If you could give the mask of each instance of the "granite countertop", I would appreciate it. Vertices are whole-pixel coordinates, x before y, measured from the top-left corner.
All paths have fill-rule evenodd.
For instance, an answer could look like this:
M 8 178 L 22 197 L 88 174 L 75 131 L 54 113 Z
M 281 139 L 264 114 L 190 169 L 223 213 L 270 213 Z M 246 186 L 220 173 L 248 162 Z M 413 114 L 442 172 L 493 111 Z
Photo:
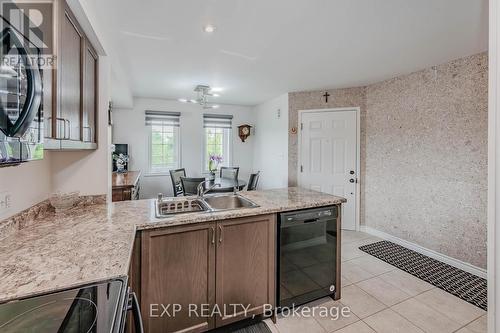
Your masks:
M 241 195 L 257 203 L 260 207 L 210 213 L 190 213 L 157 220 L 154 211 L 154 200 L 141 200 L 92 205 L 84 208 L 75 208 L 63 215 L 48 214 L 34 223 L 1 240 L 0 249 L 0 302 L 17 299 L 120 277 L 127 275 L 136 231 L 140 230 L 173 226 L 273 213 L 338 204 L 346 202 L 343 198 L 298 188 L 288 188 L 275 190 L 240 192 Z

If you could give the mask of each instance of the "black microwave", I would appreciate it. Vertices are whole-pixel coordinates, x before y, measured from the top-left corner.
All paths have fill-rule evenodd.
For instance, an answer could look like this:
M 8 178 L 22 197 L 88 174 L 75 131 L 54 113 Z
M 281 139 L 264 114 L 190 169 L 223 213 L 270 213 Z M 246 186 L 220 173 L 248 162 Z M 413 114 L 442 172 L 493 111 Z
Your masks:
M 42 71 L 39 65 L 39 59 L 41 59 L 41 51 L 22 34 L 18 29 L 2 16 L 0 16 L 0 39 L 1 43 L 0 58 L 0 167 L 20 164 L 27 161 L 43 158 L 43 102 Z

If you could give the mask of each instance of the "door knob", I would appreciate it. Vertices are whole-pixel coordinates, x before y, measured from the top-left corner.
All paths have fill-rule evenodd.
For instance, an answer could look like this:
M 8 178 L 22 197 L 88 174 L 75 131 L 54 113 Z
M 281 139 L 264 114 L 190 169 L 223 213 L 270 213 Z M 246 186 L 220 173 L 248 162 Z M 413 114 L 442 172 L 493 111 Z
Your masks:
M 354 183 L 355 181 L 356 180 L 351 178 L 349 181 L 350 183 Z
M 356 174 L 355 173 L 355 171 L 351 170 L 350 173 L 352 175 Z

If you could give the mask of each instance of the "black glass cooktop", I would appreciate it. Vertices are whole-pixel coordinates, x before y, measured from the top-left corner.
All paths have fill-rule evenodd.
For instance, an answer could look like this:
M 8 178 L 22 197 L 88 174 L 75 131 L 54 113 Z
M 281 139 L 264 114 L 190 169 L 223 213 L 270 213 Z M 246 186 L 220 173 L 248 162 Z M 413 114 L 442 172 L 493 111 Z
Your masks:
M 5 333 L 70 333 L 91 333 L 114 332 L 116 315 L 120 315 L 119 307 L 123 292 L 124 281 L 116 280 L 109 282 L 61 292 L 0 304 L 0 332 Z

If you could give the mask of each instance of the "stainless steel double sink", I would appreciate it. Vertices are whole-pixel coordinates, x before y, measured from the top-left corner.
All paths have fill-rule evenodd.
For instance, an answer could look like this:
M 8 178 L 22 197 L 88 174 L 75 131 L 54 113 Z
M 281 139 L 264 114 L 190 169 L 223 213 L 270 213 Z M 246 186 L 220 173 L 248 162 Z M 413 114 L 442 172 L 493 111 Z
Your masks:
M 184 198 L 163 198 L 155 201 L 156 215 L 157 218 L 163 218 L 180 214 L 198 212 L 214 212 L 247 208 L 255 208 L 259 206 L 250 200 L 238 194 L 219 194 L 217 195 L 210 195 L 202 197 Z

